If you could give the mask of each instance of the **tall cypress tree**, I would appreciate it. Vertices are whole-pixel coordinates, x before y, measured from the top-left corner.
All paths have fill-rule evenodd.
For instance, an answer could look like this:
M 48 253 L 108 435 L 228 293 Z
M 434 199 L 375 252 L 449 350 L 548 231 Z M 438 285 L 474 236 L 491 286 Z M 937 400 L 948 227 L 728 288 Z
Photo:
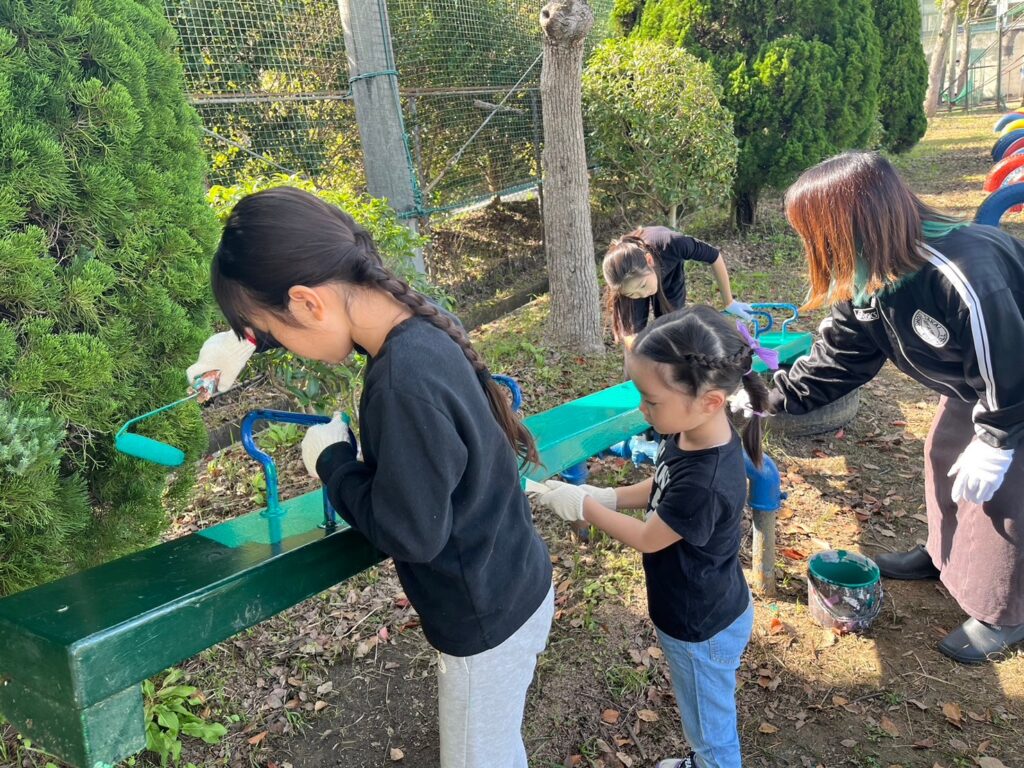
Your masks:
M 112 438 L 122 421 L 181 396 L 185 387 L 183 372 L 209 330 L 208 258 L 216 236 L 216 220 L 204 201 L 204 162 L 198 143 L 198 121 L 185 96 L 175 37 L 157 0 L 0 0 L 0 421 L 6 422 L 11 451 L 0 451 L 0 592 L 15 590 L 56 574 L 69 564 L 105 558 L 151 541 L 165 522 L 160 500 L 166 489 L 166 470 L 116 454 Z M 150 433 L 196 452 L 205 439 L 197 408 L 172 411 Z M 186 472 L 179 474 L 178 490 L 190 484 Z
M 784 186 L 800 171 L 834 152 L 864 145 L 870 137 L 877 113 L 880 57 L 880 43 L 870 0 L 646 0 L 620 0 L 615 7 L 619 28 L 638 36 L 680 45 L 711 64 L 723 82 L 723 104 L 733 112 L 740 151 L 734 194 L 738 224 L 752 224 L 759 191 L 766 186 Z
M 875 22 L 881 36 L 882 49 L 881 62 L 881 80 L 879 90 L 879 114 L 884 131 L 883 146 L 894 152 L 908 151 L 925 134 L 927 123 L 923 106 L 927 89 L 928 73 L 927 61 L 921 43 L 921 15 L 918 0 L 874 0 Z

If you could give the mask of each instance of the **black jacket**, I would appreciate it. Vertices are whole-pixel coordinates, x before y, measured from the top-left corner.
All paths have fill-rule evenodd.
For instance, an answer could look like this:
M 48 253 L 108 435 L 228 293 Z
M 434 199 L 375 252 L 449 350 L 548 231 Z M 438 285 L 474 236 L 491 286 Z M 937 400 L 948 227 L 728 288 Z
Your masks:
M 534 527 L 529 503 L 521 489 L 516 455 L 492 414 L 479 379 L 459 347 L 444 331 L 415 316 L 399 324 L 389 334 L 376 357 L 368 360 L 360 408 L 360 427 L 364 461 L 357 461 L 353 446 L 341 442 L 324 450 L 315 466 L 339 515 L 392 558 L 407 596 L 419 614 L 426 637 L 435 648 L 452 656 L 470 656 L 498 646 L 519 629 L 540 605 L 550 589 L 552 570 L 547 548 Z
M 1016 448 L 1024 438 L 1024 243 L 991 226 L 971 225 L 922 245 L 928 262 L 916 273 L 859 308 L 846 301 L 835 306 L 820 328 L 821 335 L 808 355 L 797 361 L 790 371 L 777 372 L 771 401 L 775 409 L 798 415 L 838 399 L 874 377 L 887 359 L 914 379 L 942 395 L 974 403 L 974 424 L 979 438 L 998 448 Z

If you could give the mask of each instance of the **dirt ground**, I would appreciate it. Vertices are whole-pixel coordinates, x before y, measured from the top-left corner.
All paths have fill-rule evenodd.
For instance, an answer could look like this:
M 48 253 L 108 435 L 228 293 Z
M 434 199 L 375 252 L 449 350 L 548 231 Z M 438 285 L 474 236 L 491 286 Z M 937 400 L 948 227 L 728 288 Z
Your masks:
M 866 635 L 837 636 L 814 623 L 807 612 L 806 558 L 820 549 L 843 548 L 872 553 L 903 550 L 924 539 L 922 448 L 936 402 L 934 395 L 889 367 L 864 389 L 859 417 L 842 431 L 810 440 L 768 435 L 767 452 L 779 463 L 788 497 L 778 519 L 777 596 L 757 599 L 755 632 L 736 680 L 745 766 L 995 767 L 1024 765 L 1024 654 L 984 668 L 957 666 L 936 651 L 936 642 L 965 618 L 940 584 L 887 582 L 884 609 Z M 390 564 L 350 580 L 180 665 L 207 699 L 202 714 L 210 720 L 238 719 L 218 746 L 187 740 L 181 765 L 293 768 L 437 766 L 436 654 L 426 643 Z M 524 733 L 532 767 L 645 768 L 685 750 L 666 668 L 649 621 L 639 556 L 598 533 L 583 543 L 558 521 L 539 511 L 536 518 L 554 563 L 558 610 L 547 652 L 541 657 L 527 709 Z M 588 361 L 550 353 L 541 341 L 547 301 L 541 298 L 473 334 L 494 371 L 516 375 L 525 388 L 525 411 L 534 412 L 622 380 L 618 353 Z M 732 269 L 735 292 L 742 300 L 799 300 L 804 291 L 799 246 L 781 216 L 778 201 L 768 200 L 756 230 L 742 238 L 729 230 L 721 213 L 688 223 L 688 230 L 722 247 Z M 942 118 L 899 167 L 928 201 L 952 211 L 969 215 L 981 200 L 993 117 Z M 167 535 L 179 535 L 260 505 L 255 466 L 236 446 L 205 462 L 190 506 Z M 285 496 L 309 490 L 294 435 L 275 446 Z M 630 483 L 647 472 L 614 459 L 591 462 L 595 483 Z M 0 765 L 45 766 L 45 757 L 19 747 L 8 730 Z M 507 252 L 534 253 L 537 231 L 525 207 L 507 215 L 524 217 L 522 241 Z M 713 301 L 706 269 L 690 271 L 691 297 Z M 511 255 L 508 273 L 528 269 Z M 743 556 L 749 566 L 749 530 Z M 813 316 L 800 327 L 814 329 Z

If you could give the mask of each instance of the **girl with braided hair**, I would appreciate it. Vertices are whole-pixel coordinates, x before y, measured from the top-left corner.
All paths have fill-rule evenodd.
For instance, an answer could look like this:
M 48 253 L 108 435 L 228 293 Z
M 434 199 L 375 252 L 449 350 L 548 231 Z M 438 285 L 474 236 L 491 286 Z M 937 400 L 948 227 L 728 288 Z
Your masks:
M 663 760 L 658 768 L 731 768 L 741 766 L 735 699 L 735 674 L 752 631 L 754 605 L 739 562 L 740 528 L 747 491 L 743 451 L 759 466 L 762 456 L 762 421 L 768 406 L 768 390 L 752 369 L 753 354 L 763 355 L 770 367 L 775 361 L 751 339 L 742 321 L 727 318 L 709 306 L 693 305 L 661 317 L 639 334 L 625 365 L 642 398 L 640 409 L 649 424 L 664 437 L 659 450 L 653 477 L 635 485 L 616 488 L 599 488 L 550 482 L 537 500 L 564 520 L 589 522 L 643 554 L 649 612 L 668 663 L 685 736 L 693 751 L 688 757 Z M 756 413 L 746 425 L 741 441 L 728 418 L 726 398 L 742 385 Z M 647 509 L 644 520 L 622 513 L 618 509 Z
M 338 514 L 392 559 L 409 600 L 418 612 L 426 638 L 439 652 L 440 765 L 444 768 L 527 768 L 521 727 L 525 698 L 539 653 L 545 648 L 554 610 L 548 550 L 533 526 L 530 507 L 519 483 L 519 462 L 538 460 L 531 436 L 515 415 L 459 323 L 385 267 L 370 236 L 345 213 L 302 190 L 282 186 L 250 195 L 238 202 L 227 222 L 211 268 L 213 293 L 232 330 L 208 340 L 190 374 L 219 370 L 221 388 L 232 383 L 257 345 L 280 345 L 297 355 L 339 365 L 355 349 L 368 355 L 359 413 L 363 461 L 340 418 L 309 428 L 301 446 L 308 473 L 321 479 Z

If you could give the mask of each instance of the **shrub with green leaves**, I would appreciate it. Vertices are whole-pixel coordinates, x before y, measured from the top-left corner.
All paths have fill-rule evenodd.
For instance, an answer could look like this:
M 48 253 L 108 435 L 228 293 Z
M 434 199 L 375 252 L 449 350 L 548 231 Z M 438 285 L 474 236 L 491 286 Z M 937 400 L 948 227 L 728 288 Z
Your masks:
M 737 146 L 730 113 L 719 103 L 720 87 L 711 67 L 683 50 L 652 41 L 620 39 L 603 42 L 589 58 L 583 77 L 583 94 L 590 153 L 599 170 L 593 183 L 596 193 L 615 203 L 623 217 L 632 220 L 650 220 L 652 214 L 675 226 L 677 214 L 727 201 L 736 169 Z
M 870 0 L 640 0 L 619 0 L 614 7 L 618 27 L 642 39 L 653 39 L 684 48 L 713 67 L 723 86 L 723 103 L 733 114 L 740 149 L 734 191 L 738 224 L 753 224 L 758 194 L 762 188 L 787 186 L 800 171 L 841 150 L 867 145 L 876 124 L 880 59 L 880 42 Z
M 879 88 L 879 114 L 884 132 L 882 145 L 893 152 L 904 152 L 913 147 L 926 131 L 927 123 L 923 105 L 927 88 L 928 74 L 927 61 L 921 43 L 921 14 L 918 0 L 874 0 L 875 22 L 881 36 L 881 80 Z
M 198 121 L 185 96 L 175 37 L 156 0 L 16 0 L 2 5 L 0 28 L 0 416 L 10 441 L 0 460 L 0 591 L 9 592 L 53 576 L 66 566 L 105 559 L 151 542 L 166 522 L 161 500 L 167 491 L 167 470 L 116 454 L 112 438 L 123 421 L 184 395 L 183 372 L 209 331 L 208 259 L 216 233 L 216 220 L 203 200 L 204 161 L 198 145 Z M 178 409 L 152 425 L 152 436 L 175 443 L 194 455 L 206 440 L 197 407 Z M 171 490 L 172 499 L 191 483 L 185 471 Z

